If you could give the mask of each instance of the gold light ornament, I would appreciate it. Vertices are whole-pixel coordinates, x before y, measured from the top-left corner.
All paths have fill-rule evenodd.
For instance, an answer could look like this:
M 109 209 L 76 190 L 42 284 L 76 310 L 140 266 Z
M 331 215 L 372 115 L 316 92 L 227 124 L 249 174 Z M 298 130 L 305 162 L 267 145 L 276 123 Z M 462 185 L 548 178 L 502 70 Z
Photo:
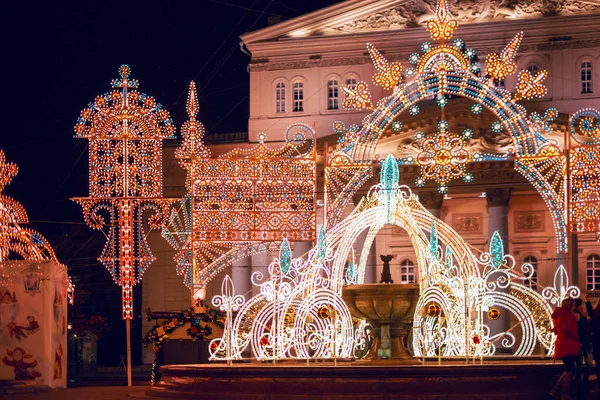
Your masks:
M 374 108 L 370 92 L 369 91 L 367 83 L 362 81 L 357 83 L 355 87 L 345 86 L 344 84 L 343 89 L 346 95 L 346 99 L 344 101 L 344 108 L 347 110 L 373 110 Z
M 367 43 L 367 48 L 374 65 L 376 72 L 373 76 L 373 83 L 376 85 L 388 90 L 392 89 L 398 85 L 399 85 L 402 80 L 402 65 L 398 62 L 394 62 L 390 63 L 371 43 Z
M 112 91 L 96 98 L 88 107 L 82 111 L 74 129 L 77 138 L 89 139 L 89 197 L 73 199 L 82 206 L 86 223 L 93 229 L 102 230 L 108 240 L 99 259 L 110 272 L 115 282 L 122 287 L 123 320 L 133 319 L 133 304 L 132 287 L 141 280 L 145 270 L 154 259 L 147 242 L 143 221 L 147 220 L 152 230 L 160 227 L 167 216 L 169 206 L 174 200 L 162 198 L 162 139 L 173 138 L 175 128 L 169 114 L 154 98 L 138 91 L 139 82 L 129 78 L 131 70 L 126 64 L 119 68 L 120 78 L 112 81 Z
M 545 70 L 537 72 L 534 76 L 529 71 L 525 70 L 520 72 L 516 89 L 513 99 L 517 101 L 524 99 L 529 100 L 537 97 L 540 98 L 544 96 L 547 90 L 543 83 L 549 73 Z
M 486 73 L 493 79 L 502 79 L 514 73 L 517 67 L 514 60 L 523 36 L 523 32 L 519 32 L 507 45 L 499 55 L 495 53 L 490 53 L 486 58 Z
M 447 0 L 440 0 L 436 6 L 436 18 L 427 21 L 426 28 L 430 33 L 432 40 L 447 40 L 452 38 L 454 30 L 459 26 L 458 22 L 449 11 Z

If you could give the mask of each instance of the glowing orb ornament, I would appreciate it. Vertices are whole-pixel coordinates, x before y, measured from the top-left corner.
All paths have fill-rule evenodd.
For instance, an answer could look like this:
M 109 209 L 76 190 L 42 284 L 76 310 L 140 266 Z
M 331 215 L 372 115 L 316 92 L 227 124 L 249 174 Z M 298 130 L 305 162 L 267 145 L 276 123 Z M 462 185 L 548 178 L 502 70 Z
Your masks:
M 320 319 L 327 319 L 330 317 L 331 313 L 330 309 L 328 307 L 324 306 L 323 306 L 319 308 L 317 314 Z
M 500 310 L 496 308 L 491 308 L 487 313 L 488 318 L 491 320 L 497 320 L 500 318 L 501 314 Z
M 442 314 L 442 310 L 439 304 L 434 302 L 432 302 L 428 304 L 427 303 L 425 313 L 426 311 L 427 316 L 432 317 L 438 317 Z

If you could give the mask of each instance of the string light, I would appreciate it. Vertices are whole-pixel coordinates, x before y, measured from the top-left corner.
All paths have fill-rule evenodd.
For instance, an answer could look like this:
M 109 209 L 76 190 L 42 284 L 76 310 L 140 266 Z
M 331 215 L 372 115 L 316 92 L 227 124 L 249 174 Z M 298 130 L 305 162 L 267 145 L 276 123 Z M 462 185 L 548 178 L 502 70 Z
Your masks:
M 454 31 L 458 26 L 458 21 L 453 17 L 448 8 L 447 0 L 439 0 L 436 6 L 436 17 L 426 22 L 426 28 L 430 33 L 432 40 L 444 40 L 451 39 Z

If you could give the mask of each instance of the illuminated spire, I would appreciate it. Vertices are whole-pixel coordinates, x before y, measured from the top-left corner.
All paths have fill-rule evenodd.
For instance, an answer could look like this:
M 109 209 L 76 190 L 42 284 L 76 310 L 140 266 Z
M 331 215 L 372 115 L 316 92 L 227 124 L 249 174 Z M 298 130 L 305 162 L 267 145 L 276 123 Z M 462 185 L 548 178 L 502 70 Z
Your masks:
M 514 73 L 517 67 L 514 61 L 517 52 L 523 37 L 523 32 L 519 32 L 507 45 L 499 55 L 495 53 L 490 53 L 486 58 L 486 73 L 493 79 L 504 79 L 505 77 Z

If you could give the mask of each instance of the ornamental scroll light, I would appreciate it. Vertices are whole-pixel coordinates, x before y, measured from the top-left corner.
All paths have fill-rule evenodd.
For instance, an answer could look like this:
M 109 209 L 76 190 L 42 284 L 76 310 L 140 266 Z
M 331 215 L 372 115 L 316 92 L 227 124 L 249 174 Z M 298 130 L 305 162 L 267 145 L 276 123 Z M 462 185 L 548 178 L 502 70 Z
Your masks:
M 107 240 L 99 260 L 110 272 L 114 281 L 122 287 L 122 318 L 126 320 L 128 352 L 128 380 L 131 385 L 129 328 L 133 313 L 133 286 L 141 281 L 144 272 L 155 259 L 147 242 L 148 231 L 144 226 L 145 220 L 150 229 L 159 229 L 168 215 L 169 207 L 174 200 L 162 198 L 162 140 L 174 138 L 175 128 L 168 112 L 152 97 L 138 91 L 139 82 L 129 78 L 130 66 L 124 65 L 119 68 L 120 78 L 112 81 L 112 91 L 98 97 L 83 110 L 75 126 L 75 137 L 89 139 L 89 197 L 72 199 L 82 206 L 85 222 L 92 228 L 103 232 Z
M 258 145 L 248 149 L 235 149 L 218 157 L 211 157 L 210 152 L 203 142 L 204 126 L 196 120 L 198 106 L 195 84 L 191 81 L 187 104 L 189 119 L 182 127 L 183 141 L 175 156 L 186 171 L 186 195 L 180 205 L 172 210 L 166 226 L 163 230 L 163 236 L 177 252 L 175 259 L 179 274 L 184 275 L 184 281 L 192 290 L 193 298 L 203 298 L 205 285 L 224 268 L 236 260 L 259 252 L 277 250 L 283 240 L 313 242 L 316 238 L 316 156 L 314 142 L 314 133 L 309 126 L 301 124 L 291 125 L 286 132 L 286 142 L 280 149 L 270 149 L 265 145 L 266 136 L 260 133 Z

